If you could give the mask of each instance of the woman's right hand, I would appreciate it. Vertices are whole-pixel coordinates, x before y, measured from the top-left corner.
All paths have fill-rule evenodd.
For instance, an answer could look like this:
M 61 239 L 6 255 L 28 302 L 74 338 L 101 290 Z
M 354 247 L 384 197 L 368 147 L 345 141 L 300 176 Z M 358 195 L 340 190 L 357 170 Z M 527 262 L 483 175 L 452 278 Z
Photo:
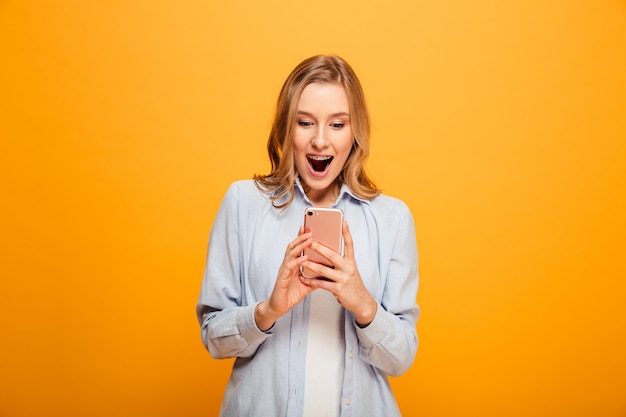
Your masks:
M 303 250 L 311 245 L 313 241 L 311 232 L 305 234 L 302 226 L 297 237 L 287 247 L 283 261 L 280 267 L 273 291 L 269 298 L 258 304 L 255 310 L 255 321 L 260 330 L 267 331 L 272 327 L 276 320 L 288 312 L 299 303 L 314 289 L 306 285 L 300 280 L 300 265 L 308 258 L 305 256 L 301 256 Z

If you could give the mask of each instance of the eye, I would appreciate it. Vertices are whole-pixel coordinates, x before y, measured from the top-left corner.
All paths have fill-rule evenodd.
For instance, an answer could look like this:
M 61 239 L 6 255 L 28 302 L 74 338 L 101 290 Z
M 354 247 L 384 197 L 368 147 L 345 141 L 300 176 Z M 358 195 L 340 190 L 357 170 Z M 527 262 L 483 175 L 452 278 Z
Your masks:
M 344 127 L 345 125 L 345 123 L 337 122 L 335 123 L 331 123 L 330 126 L 335 129 L 340 129 Z
M 309 121 L 300 120 L 299 122 L 298 120 L 298 125 L 304 127 L 309 127 L 313 126 L 313 122 Z

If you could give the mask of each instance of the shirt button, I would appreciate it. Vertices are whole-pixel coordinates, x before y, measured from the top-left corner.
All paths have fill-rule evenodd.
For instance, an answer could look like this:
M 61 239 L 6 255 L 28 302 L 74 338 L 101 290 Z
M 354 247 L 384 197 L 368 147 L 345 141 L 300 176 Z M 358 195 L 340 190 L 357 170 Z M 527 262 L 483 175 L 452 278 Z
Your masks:
M 346 400 L 346 405 L 349 406 L 351 405 L 351 400 L 349 399 Z
M 353 353 L 354 352 L 350 351 L 348 357 L 349 355 L 349 359 L 353 359 Z

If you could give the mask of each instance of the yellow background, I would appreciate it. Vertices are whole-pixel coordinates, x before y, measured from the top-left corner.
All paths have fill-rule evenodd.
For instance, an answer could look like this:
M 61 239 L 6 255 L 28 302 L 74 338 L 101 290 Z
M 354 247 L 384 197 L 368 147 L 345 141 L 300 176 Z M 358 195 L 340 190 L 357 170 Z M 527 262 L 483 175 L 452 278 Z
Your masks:
M 188 1 L 0 1 L 0 176 L 1 185 L 0 416 L 215 416 L 232 362 L 212 360 L 201 344 L 194 308 L 202 277 L 207 237 L 221 197 L 230 182 L 268 171 L 265 143 L 278 90 L 290 70 L 303 58 L 320 53 L 338 53 L 353 65 L 365 86 L 374 122 L 370 172 L 385 192 L 405 200 L 414 214 L 420 251 L 420 347 L 413 369 L 392 381 L 403 415 L 424 417 L 489 416 L 625 417 L 626 408 L 626 1 L 402 1 L 394 2 Z

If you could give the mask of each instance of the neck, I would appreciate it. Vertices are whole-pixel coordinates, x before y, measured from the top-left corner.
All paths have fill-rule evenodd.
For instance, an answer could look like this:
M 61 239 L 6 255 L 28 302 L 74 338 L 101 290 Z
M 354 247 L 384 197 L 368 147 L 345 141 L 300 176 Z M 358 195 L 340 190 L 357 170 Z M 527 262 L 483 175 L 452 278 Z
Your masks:
M 311 190 L 310 187 L 302 185 L 307 197 L 315 207 L 329 207 L 333 205 L 336 201 L 339 194 L 340 188 L 337 183 L 332 183 L 334 184 L 326 189 L 322 190 Z

